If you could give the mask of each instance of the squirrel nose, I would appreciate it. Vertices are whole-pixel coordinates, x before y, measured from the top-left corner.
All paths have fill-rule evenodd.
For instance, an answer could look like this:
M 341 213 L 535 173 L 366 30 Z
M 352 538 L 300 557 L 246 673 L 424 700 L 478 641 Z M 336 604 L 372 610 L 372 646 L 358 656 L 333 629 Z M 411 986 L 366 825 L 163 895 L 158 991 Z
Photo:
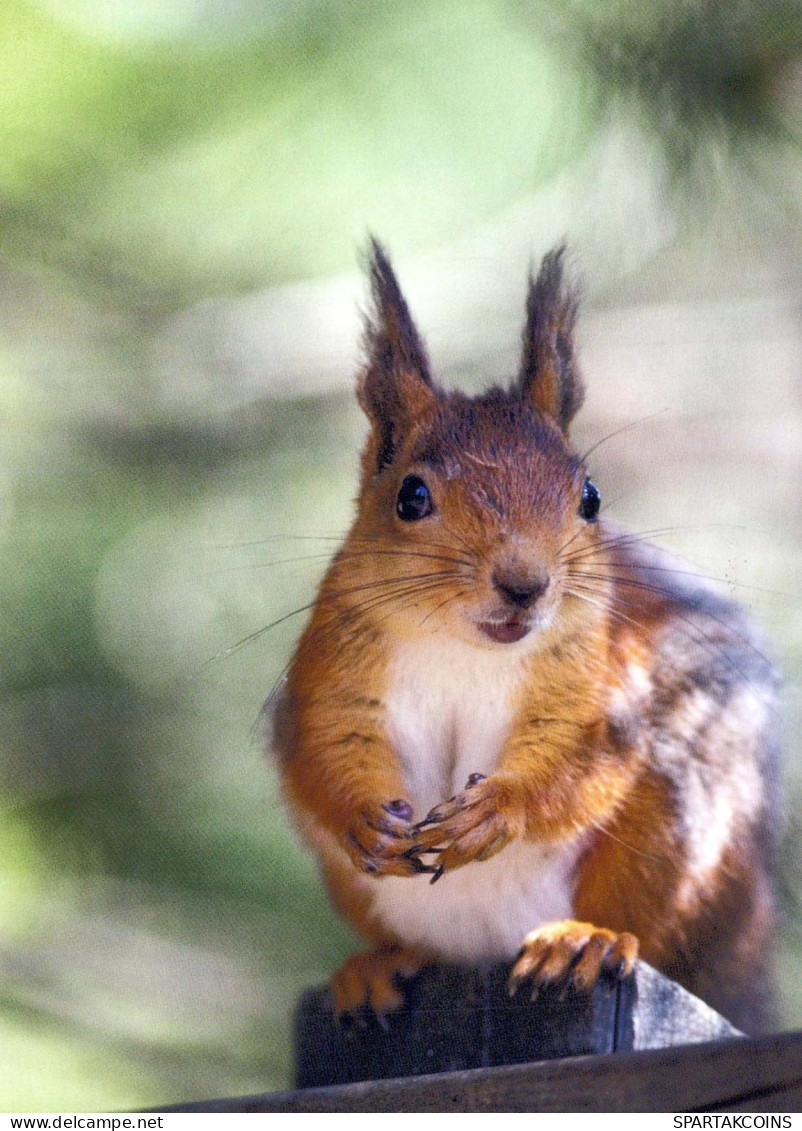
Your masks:
M 545 592 L 549 584 L 549 578 L 541 575 L 528 576 L 519 572 L 505 571 L 498 568 L 492 575 L 493 585 L 505 600 L 519 608 L 525 609 L 531 607 Z

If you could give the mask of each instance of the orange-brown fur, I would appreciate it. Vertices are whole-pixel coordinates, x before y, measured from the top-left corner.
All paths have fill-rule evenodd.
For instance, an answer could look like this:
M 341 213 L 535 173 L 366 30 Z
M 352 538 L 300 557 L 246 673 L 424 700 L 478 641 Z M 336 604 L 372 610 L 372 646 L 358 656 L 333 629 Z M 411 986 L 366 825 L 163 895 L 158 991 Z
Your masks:
M 752 1029 L 765 1024 L 772 917 L 768 873 L 776 814 L 773 724 L 775 677 L 750 626 L 737 609 L 638 540 L 596 521 L 586 502 L 586 471 L 567 443 L 568 427 L 583 398 L 571 338 L 577 304 L 562 279 L 562 252 L 552 253 L 530 285 L 521 374 L 512 388 L 471 399 L 439 389 L 388 261 L 376 244 L 371 269 L 375 310 L 367 332 L 368 361 L 357 391 L 370 423 L 354 525 L 329 569 L 291 666 L 275 729 L 287 798 L 319 860 L 335 906 L 374 948 L 346 963 L 333 982 L 338 1009 L 392 1010 L 403 1000 L 393 978 L 451 953 L 435 946 L 412 946 L 378 897 L 389 876 L 420 886 L 468 866 L 479 880 L 486 862 L 516 843 L 540 846 L 535 866 L 547 868 L 553 850 L 570 862 L 571 918 L 530 924 L 510 985 L 566 979 L 586 990 L 601 976 L 625 976 L 638 953 Z M 478 696 L 501 695 L 486 722 L 504 737 L 489 770 L 416 811 L 408 796 L 426 796 L 428 772 L 450 782 L 470 743 L 441 737 L 438 709 L 421 705 L 443 748 L 420 770 L 427 744 L 414 739 L 415 719 L 399 697 L 411 655 L 445 641 L 467 672 L 486 661 L 510 688 L 442 685 L 457 731 L 470 724 Z M 402 495 L 422 480 L 432 512 L 403 516 Z

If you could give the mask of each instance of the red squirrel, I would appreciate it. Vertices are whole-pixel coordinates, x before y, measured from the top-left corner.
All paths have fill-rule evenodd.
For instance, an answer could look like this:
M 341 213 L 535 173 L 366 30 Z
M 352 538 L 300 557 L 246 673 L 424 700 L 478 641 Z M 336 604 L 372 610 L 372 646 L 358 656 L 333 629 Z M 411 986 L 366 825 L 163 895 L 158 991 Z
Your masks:
M 569 428 L 585 394 L 573 347 L 577 295 L 565 279 L 563 247 L 546 255 L 536 277 L 530 276 L 520 372 L 511 385 L 471 397 L 439 387 L 384 248 L 374 241 L 369 269 L 372 299 L 357 397 L 369 421 L 355 520 L 326 574 L 291 665 L 275 716 L 274 737 L 286 797 L 303 836 L 316 853 L 333 903 L 371 948 L 348 959 L 332 979 L 333 1000 L 340 1015 L 368 1009 L 381 1017 L 403 1004 L 403 981 L 430 962 L 510 961 L 510 992 L 557 983 L 582 991 L 629 974 L 638 955 L 749 1031 L 769 1024 L 773 914 L 771 861 L 778 823 L 777 676 L 743 610 L 659 549 L 601 519 L 599 492 L 569 441 Z

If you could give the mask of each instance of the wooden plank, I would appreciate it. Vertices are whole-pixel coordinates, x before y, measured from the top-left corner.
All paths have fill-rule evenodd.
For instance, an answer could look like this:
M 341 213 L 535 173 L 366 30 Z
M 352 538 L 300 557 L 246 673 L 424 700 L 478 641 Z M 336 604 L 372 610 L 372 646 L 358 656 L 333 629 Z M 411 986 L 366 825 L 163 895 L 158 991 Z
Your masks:
M 159 1109 L 163 1111 L 252 1112 L 604 1112 L 738 1112 L 755 1111 L 790 1112 L 802 1110 L 802 1032 L 585 1057 L 523 1065 L 480 1069 L 400 1080 L 384 1080 Z

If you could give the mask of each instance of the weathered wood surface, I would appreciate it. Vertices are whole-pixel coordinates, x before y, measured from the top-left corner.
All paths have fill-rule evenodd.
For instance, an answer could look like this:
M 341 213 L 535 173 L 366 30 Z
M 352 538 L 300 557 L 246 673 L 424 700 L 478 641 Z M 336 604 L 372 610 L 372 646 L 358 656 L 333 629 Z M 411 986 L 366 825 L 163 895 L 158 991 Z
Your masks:
M 637 964 L 634 975 L 622 981 L 600 981 L 592 995 L 562 994 L 559 988 L 543 989 L 534 1003 L 525 984 L 512 999 L 507 991 L 509 964 L 498 964 L 470 970 L 455 966 L 429 967 L 406 987 L 407 1006 L 380 1025 L 373 1019 L 361 1019 L 346 1026 L 337 1022 L 327 987 L 309 991 L 302 997 L 296 1016 L 296 1085 L 301 1088 L 513 1064 L 588 1054 L 671 1046 L 738 1035 L 731 1025 L 709 1007 L 642 962 Z
M 611 1112 L 792 1112 L 802 1111 L 802 1032 L 602 1055 L 425 1076 L 399 1080 L 383 1080 L 197 1104 L 159 1110 L 230 1113 L 249 1112 Z

